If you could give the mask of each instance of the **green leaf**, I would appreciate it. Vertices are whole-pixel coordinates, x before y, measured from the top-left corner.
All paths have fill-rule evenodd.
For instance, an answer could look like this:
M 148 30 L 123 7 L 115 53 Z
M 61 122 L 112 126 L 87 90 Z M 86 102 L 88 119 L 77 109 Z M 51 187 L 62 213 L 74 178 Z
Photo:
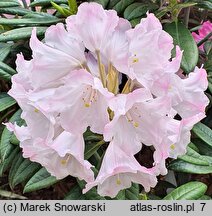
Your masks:
M 1 69 L 10 74 L 11 75 L 13 75 L 17 73 L 15 70 L 8 65 L 0 61 L 0 69 Z
M 212 200 L 212 198 L 210 196 L 204 195 L 199 198 L 197 199 L 200 200 Z
M 186 162 L 182 160 L 177 159 L 172 162 L 171 163 L 168 168 L 177 172 L 181 172 L 197 174 L 207 174 L 212 173 L 212 166 L 205 166 L 197 165 L 190 163 Z
M 71 15 L 71 11 L 69 11 L 69 10 L 65 8 L 60 6 L 53 2 L 51 2 L 52 6 L 60 13 L 65 17 L 67 17 Z
M 32 11 L 21 7 L 15 7 L 1 8 L 0 6 L 0 13 L 10 14 L 14 15 L 23 16 L 29 13 L 33 13 Z
M 109 0 L 91 0 L 91 2 L 95 2 L 102 5 L 104 9 L 105 8 L 106 8 L 109 2 Z
M 206 1 L 202 0 L 187 0 L 187 2 L 194 2 L 198 4 L 195 6 L 200 8 L 212 10 L 212 1 L 210 0 L 204 0 Z
M 212 130 L 208 127 L 202 123 L 200 122 L 198 123 L 193 127 L 192 131 L 200 138 L 211 147 L 212 147 Z
M 197 5 L 198 7 L 210 10 L 212 10 L 212 2 L 206 1 L 200 1 Z
M 4 190 L 0 190 L 0 198 L 1 196 L 4 197 L 11 199 L 17 199 L 24 200 L 28 198 L 23 196 L 22 196 L 18 194 L 14 193 L 13 192 Z
M 183 49 L 183 55 L 181 64 L 181 68 L 187 73 L 192 72 L 197 63 L 199 55 L 198 54 L 198 49 L 196 44 L 190 32 L 183 24 L 179 23 L 172 23 L 170 24 L 166 24 L 164 28 L 165 28 L 165 32 L 166 31 L 173 37 L 175 46 L 176 45 L 179 45 L 182 51 Z
M 121 0 L 112 8 L 117 11 L 118 15 L 119 14 L 123 13 L 126 8 L 136 0 Z
M 13 147 L 13 150 L 12 150 L 10 155 L 2 162 L 0 164 L 0 178 L 6 170 L 11 166 L 13 161 L 14 161 L 15 156 L 17 155 L 20 150 L 19 146 L 15 147 Z
M 77 184 L 72 188 L 71 189 L 67 195 L 66 195 L 64 199 L 67 200 L 85 200 L 86 198 L 84 194 L 82 194 L 82 191 L 78 184 Z
M 10 96 L 6 93 L 0 93 L 0 112 L 1 112 L 14 105 L 15 103 L 16 105 L 16 101 Z
M 82 193 L 83 188 L 85 187 L 85 182 L 83 181 L 79 181 L 78 179 L 77 183 L 69 192 L 65 197 L 64 199 L 67 200 L 105 200 L 105 198 L 100 196 L 97 192 L 97 191 L 95 187 L 88 191 L 87 193 L 83 194 Z
M 21 5 L 17 2 L 13 2 L 5 1 L 4 2 L 0 2 L 0 8 L 8 7 L 12 7 L 19 6 Z
M 1 160 L 4 161 L 10 154 L 14 147 L 13 146 L 10 142 L 11 136 L 12 138 L 13 133 L 11 132 L 5 127 L 2 133 L 0 145 L 0 152 Z M 23 121 L 20 117 L 22 111 L 20 110 L 19 110 L 10 118 L 9 122 L 15 123 L 13 122 L 15 122 L 20 126 L 24 123 L 24 119 Z
M 140 23 L 141 19 L 142 18 L 137 18 L 130 21 L 130 22 L 133 27 L 134 27 L 138 24 Z
M 104 141 L 99 141 L 98 143 L 94 143 L 93 145 L 90 144 L 86 145 L 85 156 L 85 160 L 88 160 L 101 146 L 106 142 Z
M 211 48 L 207 56 L 207 60 L 204 65 L 204 67 L 207 71 L 209 74 L 207 75 L 210 75 L 210 78 L 208 78 L 209 82 L 212 82 L 212 50 Z M 208 41 L 212 47 L 212 42 L 210 41 L 211 42 Z
M 70 8 L 71 14 L 76 14 L 78 9 L 77 5 L 77 1 L 75 0 L 68 0 L 69 10 Z
M 122 200 L 138 200 L 139 198 L 139 185 L 134 183 L 133 183 L 131 187 L 127 189 L 123 190 L 119 192 L 115 199 Z
M 14 145 L 19 145 L 20 142 L 15 135 L 16 134 L 12 134 L 11 138 L 10 139 L 10 143 Z
M 146 4 L 135 2 L 137 3 L 134 3 L 130 5 L 125 9 L 124 14 L 124 18 L 130 20 L 141 17 L 142 15 L 143 17 L 144 13 L 145 15 L 148 9 L 148 4 Z
M 60 180 L 58 180 L 53 176 L 51 176 L 47 170 L 43 167 L 36 173 L 35 173 L 27 183 L 24 188 L 24 193 L 28 193 L 34 191 L 49 187 L 50 186 L 58 182 Z
M 3 34 L 0 35 L 0 42 L 14 41 L 23 39 L 30 38 L 31 36 L 32 31 L 33 27 L 24 27 L 22 28 L 14 29 L 3 33 Z M 48 27 L 36 27 L 36 30 L 37 36 L 42 36 L 44 35 L 47 28 Z
M 210 146 L 200 139 L 196 138 L 198 139 L 193 139 L 193 141 L 198 148 L 199 149 L 199 153 L 203 155 L 211 156 L 212 158 L 212 148 Z
M 0 43 L 0 61 L 4 61 L 10 52 L 11 50 L 11 44 L 5 43 Z
M 0 70 L 0 78 L 1 78 L 6 81 L 10 81 L 12 76 L 8 73 L 1 69 Z
M 61 21 L 61 19 L 59 19 L 55 17 L 55 18 L 46 17 L 44 18 L 34 18 L 28 19 L 30 18 L 15 19 L 17 18 L 12 19 L 0 18 L 0 25 L 18 26 L 22 25 L 21 26 L 25 25 L 29 26 L 40 25 L 49 25 L 57 23 Z
M 11 188 L 13 189 L 13 186 L 12 181 L 15 175 L 17 170 L 21 164 L 24 160 L 23 155 L 22 157 L 22 152 L 19 152 L 14 158 L 12 165 L 10 169 L 8 178 L 9 182 Z
M 170 193 L 162 199 L 165 200 L 196 200 L 203 196 L 207 189 L 207 185 L 203 184 L 205 183 L 197 182 L 189 182 L 177 188 Z
M 187 151 L 185 155 L 182 156 L 178 156 L 178 159 L 180 159 L 186 162 L 197 165 L 208 166 L 210 165 L 208 160 L 207 157 L 203 156 L 202 156 L 198 153 L 189 147 L 187 147 Z
M 22 183 L 30 179 L 40 168 L 41 167 L 40 164 L 29 161 L 31 160 L 25 159 L 15 171 L 15 173 L 12 177 L 10 185 L 13 187 L 11 188 L 13 188 L 20 183 Z
M 109 9 L 111 9 L 121 0 L 110 0 L 108 6 Z
M 37 0 L 33 2 L 29 5 L 32 7 L 39 6 L 46 6 L 51 5 L 51 2 L 53 2 L 57 4 L 66 4 L 67 2 L 67 0 Z
M 147 4 L 135 2 L 135 3 L 132 4 L 127 7 L 124 12 L 124 18 L 130 20 L 134 20 L 132 19 L 140 18 L 140 20 L 142 16 L 146 14 L 147 11 L 150 11 L 158 8 L 159 7 L 155 4 L 150 4 L 152 3 Z

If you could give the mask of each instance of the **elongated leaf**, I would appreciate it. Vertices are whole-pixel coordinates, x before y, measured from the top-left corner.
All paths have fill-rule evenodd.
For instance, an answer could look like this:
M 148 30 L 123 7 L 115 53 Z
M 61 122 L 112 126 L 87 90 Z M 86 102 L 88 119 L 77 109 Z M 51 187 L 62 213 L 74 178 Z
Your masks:
M 180 160 L 176 159 L 178 160 L 173 161 L 169 166 L 168 168 L 177 172 L 181 172 L 197 174 L 207 174 L 212 173 L 212 166 L 205 166 L 205 165 L 203 166 L 197 165 L 183 161 L 184 160 Z
M 0 8 L 8 7 L 12 7 L 19 6 L 21 5 L 17 2 L 15 2 L 11 1 L 13 2 L 5 1 L 4 2 L 0 2 Z
M 124 18 L 130 20 L 140 17 L 146 13 L 148 9 L 148 4 L 146 4 L 135 2 L 137 3 L 134 3 L 130 5 L 125 9 L 124 14 Z
M 40 164 L 29 161 L 31 160 L 25 159 L 20 165 L 16 171 L 15 174 L 11 180 L 11 185 L 13 188 L 20 183 L 24 182 L 28 180 L 41 168 Z
M 0 61 L 0 69 L 1 69 L 10 74 L 11 75 L 12 75 L 16 74 L 16 71 L 8 65 L 3 62 Z
M 95 2 L 100 4 L 105 8 L 106 8 L 109 2 L 109 0 L 92 0 L 92 2 Z
M 105 142 L 103 141 L 101 141 L 92 145 L 91 144 L 86 146 L 87 147 L 85 151 L 85 158 L 86 160 L 90 158 Z
M 24 158 L 22 156 L 22 152 L 18 152 L 20 153 L 16 155 L 13 161 L 11 168 L 10 168 L 8 180 L 9 180 L 10 187 L 13 189 L 13 186 L 12 181 L 15 175 L 17 170 L 21 164 L 24 160 Z
M 30 38 L 31 36 L 32 31 L 33 27 L 24 27 L 22 28 L 14 29 L 6 32 L 0 35 L 0 42 L 14 41 L 22 39 Z M 44 35 L 45 31 L 46 31 L 47 27 L 36 27 L 37 35 L 40 36 Z
M 199 2 L 197 5 L 198 7 L 210 10 L 212 10 L 212 2 L 206 1 L 201 1 L 203 2 Z
M 12 151 L 11 152 L 11 153 L 8 158 L 7 158 L 2 162 L 0 164 L 0 178 L 6 170 L 11 166 L 13 161 L 14 161 L 15 156 L 17 155 L 20 150 L 20 149 L 17 145 L 17 147 L 14 146 Z
M 10 141 L 11 144 L 15 145 L 19 145 L 20 142 L 15 135 L 16 134 L 12 134 Z
M 0 43 L 0 61 L 4 61 L 10 52 L 11 48 L 11 44 L 4 43 Z
M 16 104 L 16 102 L 12 97 L 5 93 L 0 93 L 0 112 L 4 111 L 5 110 L 15 104 Z
M 127 189 L 123 190 L 119 192 L 115 199 L 122 200 L 138 200 L 139 198 L 139 185 L 134 183 L 133 183 L 131 187 Z
M 93 188 L 85 194 L 82 194 L 82 190 L 85 186 L 85 182 L 83 181 L 79 181 L 78 179 L 77 183 L 78 182 L 69 192 L 65 197 L 64 199 L 67 200 L 105 200 L 105 198 L 100 196 L 97 192 L 96 188 L 95 187 Z
M 207 189 L 207 185 L 203 184 L 205 183 L 197 182 L 189 182 L 177 188 L 170 193 L 165 197 L 164 196 L 163 200 L 196 200 L 203 196 Z
M 109 9 L 111 9 L 121 0 L 110 0 L 108 6 Z
M 2 133 L 0 145 L 0 152 L 1 160 L 4 161 L 10 154 L 13 149 L 13 145 L 10 142 L 11 136 L 12 138 L 13 133 L 11 132 L 5 127 Z M 9 121 L 13 123 L 16 122 L 19 126 L 23 124 L 25 122 L 20 118 L 21 112 L 21 110 L 18 110 L 11 118 Z
M 1 78 L 6 81 L 10 81 L 11 79 L 11 75 L 3 70 L 1 68 L 0 71 L 0 78 Z
M 71 189 L 68 194 L 63 198 L 66 200 L 86 200 L 86 198 L 84 194 L 82 194 L 82 191 L 78 184 L 77 184 L 72 188 Z
M 199 198 L 197 199 L 200 200 L 212 200 L 212 198 L 210 196 L 204 195 Z
M 179 23 L 173 23 L 165 25 L 165 31 L 166 31 L 173 37 L 175 45 L 179 45 L 182 51 L 183 50 L 184 50 L 181 64 L 181 68 L 187 73 L 191 72 L 194 68 L 196 65 L 198 61 L 198 49 L 196 44 L 190 32 L 189 31 L 183 24 Z
M 208 127 L 202 123 L 200 122 L 198 123 L 193 127 L 192 131 L 200 138 L 211 147 L 212 147 L 212 130 Z
M 198 153 L 192 149 L 188 147 L 187 146 L 187 151 L 186 155 L 180 156 L 177 158 L 180 159 L 189 163 L 199 165 L 208 166 L 210 165 L 208 160 L 207 157 L 203 156 L 202 156 Z
M 28 198 L 23 196 L 22 196 L 18 194 L 14 193 L 10 191 L 2 190 L 0 190 L 0 196 L 5 197 L 11 199 L 17 199 L 24 200 Z
M 24 193 L 26 193 L 38 190 L 49 187 L 50 186 L 54 184 L 59 181 L 53 176 L 51 176 L 45 168 L 41 168 L 36 174 L 32 176 L 30 180 L 28 181 L 24 188 Z
M 37 0 L 33 2 L 29 5 L 32 7 L 37 6 L 44 6 L 51 5 L 51 1 L 52 2 L 59 4 L 63 4 L 67 3 L 67 0 Z
M 125 9 L 136 0 L 121 0 L 112 8 L 117 11 L 118 14 L 122 14 L 120 13 L 124 12 Z
M 138 24 L 140 23 L 141 19 L 142 18 L 137 18 L 130 21 L 130 22 L 133 27 L 134 27 Z
M 25 25 L 29 26 L 40 25 L 49 25 L 57 23 L 61 21 L 61 19 L 54 18 L 50 18 L 44 17 L 46 18 L 35 18 L 27 19 L 29 18 L 16 19 L 12 19 L 0 18 L 0 25 L 18 26 L 22 26 Z
M 193 2 L 197 3 L 196 7 L 207 9 L 212 10 L 212 1 L 210 0 L 187 0 L 187 2 Z
M 212 158 L 212 148 L 206 143 L 200 139 L 196 138 L 198 139 L 194 139 L 193 141 L 198 148 L 199 149 L 199 153 L 203 155 L 211 156 Z
M 15 15 L 23 16 L 29 13 L 33 13 L 32 11 L 21 7 L 9 7 L 1 8 L 0 6 L 0 13 L 3 13 Z

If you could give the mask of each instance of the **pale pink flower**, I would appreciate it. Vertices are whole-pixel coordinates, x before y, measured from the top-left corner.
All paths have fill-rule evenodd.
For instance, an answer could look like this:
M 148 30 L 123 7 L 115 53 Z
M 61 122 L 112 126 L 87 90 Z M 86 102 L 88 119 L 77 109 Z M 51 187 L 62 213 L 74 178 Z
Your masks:
M 148 169 L 140 165 L 133 156 L 130 156 L 112 141 L 109 145 L 104 157 L 101 168 L 97 177 L 95 181 L 88 183 L 83 191 L 84 194 L 93 187 L 97 185 L 98 186 L 97 191 L 102 196 L 106 196 L 115 197 L 120 190 L 130 187 L 132 182 L 138 183 L 142 185 L 147 193 L 151 187 L 155 187 L 157 180 L 154 169 Z
M 208 34 L 212 32 L 212 23 L 209 21 L 205 21 L 207 22 L 203 22 L 203 23 L 199 30 L 198 29 L 198 34 L 194 32 L 192 32 L 192 35 L 194 39 L 197 43 L 205 38 Z M 203 43 L 199 48 L 203 51 L 203 45 L 204 47 Z M 209 38 L 212 39 L 212 37 Z
M 102 6 L 100 4 L 92 3 L 86 3 L 88 2 L 81 4 L 78 8 L 78 13 L 75 15 L 68 17 L 66 21 L 68 30 L 70 32 L 74 32 L 76 36 L 77 37 L 81 39 L 84 43 L 86 48 L 90 50 L 92 52 L 94 52 L 101 49 L 104 44 L 111 36 L 115 29 L 118 24 L 119 18 L 115 10 L 104 10 Z
M 129 53 L 130 51 L 129 65 L 133 73 L 135 78 L 144 86 L 149 87 L 151 84 L 152 79 L 160 77 L 163 72 L 165 67 L 170 63 L 169 60 L 171 57 L 171 51 L 173 48 L 173 39 L 169 34 L 162 30 L 162 26 L 158 19 L 152 14 L 148 14 L 146 18 L 142 19 L 140 23 L 135 28 L 128 31 L 127 35 L 129 39 Z
M 23 157 L 28 158 L 32 161 L 40 163 L 43 166 L 54 176 L 58 179 L 61 179 L 69 175 L 75 176 L 82 180 L 89 181 L 87 182 L 93 181 L 93 173 L 91 169 L 91 164 L 87 161 L 84 160 L 84 142 L 83 138 L 81 134 L 72 134 L 63 130 L 62 128 L 54 124 L 39 111 L 34 112 L 35 108 L 32 108 L 31 112 L 28 113 L 22 116 L 27 123 L 27 127 L 24 126 L 20 127 L 15 124 L 14 125 L 10 123 L 6 124 L 8 129 L 14 132 L 17 137 L 20 141 L 20 146 L 23 150 Z
M 193 72 L 189 73 L 188 77 L 181 79 L 178 75 L 174 74 L 167 74 L 162 76 L 157 80 L 154 83 L 151 90 L 153 94 L 159 97 L 167 95 L 172 101 L 172 106 L 182 118 L 187 118 L 196 115 L 200 113 L 205 113 L 205 107 L 209 104 L 209 100 L 204 92 L 207 88 L 208 83 L 207 79 L 207 75 L 206 71 L 202 68 L 197 68 L 197 66 Z M 203 114 L 199 120 L 201 120 L 204 116 Z

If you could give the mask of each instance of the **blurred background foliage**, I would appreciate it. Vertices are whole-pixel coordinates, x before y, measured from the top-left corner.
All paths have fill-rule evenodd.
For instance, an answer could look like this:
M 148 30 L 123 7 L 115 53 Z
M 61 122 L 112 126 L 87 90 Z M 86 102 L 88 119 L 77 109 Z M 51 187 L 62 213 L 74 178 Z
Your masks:
M 65 18 L 76 13 L 78 5 L 85 1 L 65 0 L 33 0 L 29 6 L 26 0 L 0 0 L 0 138 L 0 199 L 108 199 L 110 198 L 98 196 L 95 187 L 86 194 L 82 194 L 82 189 L 86 183 L 70 176 L 60 181 L 58 181 L 43 168 L 38 164 L 23 158 L 19 147 L 19 143 L 14 134 L 7 130 L 2 123 L 7 121 L 16 122 L 19 126 L 25 123 L 20 117 L 21 111 L 13 98 L 6 93 L 10 88 L 11 84 L 10 80 L 12 75 L 16 74 L 15 62 L 17 53 L 22 52 L 26 59 L 31 59 L 31 51 L 29 47 L 29 40 L 33 26 L 37 26 L 37 33 L 40 39 L 42 39 L 48 26 L 61 22 L 65 23 Z M 139 23 L 141 18 L 145 17 L 147 12 L 152 12 L 159 18 L 166 31 L 171 34 L 174 39 L 174 43 L 179 45 L 184 52 L 181 67 L 185 74 L 190 73 L 196 65 L 204 67 L 207 71 L 209 84 L 206 94 L 212 101 L 212 52 L 211 33 L 204 38 L 197 45 L 190 33 L 198 30 L 204 21 L 211 20 L 212 12 L 212 0 L 135 0 L 92 0 L 99 3 L 106 9 L 113 9 L 117 11 L 118 15 L 130 21 L 133 27 Z M 158 185 L 147 194 L 143 190 L 141 186 L 133 184 L 131 188 L 121 191 L 115 199 L 164 199 L 168 200 L 195 199 L 211 199 L 212 191 L 212 110 L 211 102 L 207 108 L 206 118 L 201 122 L 195 125 L 192 131 L 192 142 L 188 145 L 186 155 L 180 156 L 177 160 L 167 159 L 167 166 L 169 170 L 168 176 L 158 176 Z M 86 145 L 85 158 L 100 166 L 104 148 L 101 144 L 102 136 L 92 133 L 88 130 L 84 135 Z M 136 155 L 138 161 L 146 165 L 151 162 L 152 152 L 147 148 L 143 148 L 141 152 Z M 204 43 L 203 51 L 197 48 Z

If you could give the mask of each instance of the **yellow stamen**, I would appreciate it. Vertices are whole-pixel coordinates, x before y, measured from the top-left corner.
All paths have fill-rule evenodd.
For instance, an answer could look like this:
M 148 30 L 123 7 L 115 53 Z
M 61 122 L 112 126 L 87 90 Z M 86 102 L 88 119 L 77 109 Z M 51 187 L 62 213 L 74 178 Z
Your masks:
M 91 107 L 90 106 L 90 104 L 86 103 L 83 105 L 87 108 Z
M 36 107 L 34 110 L 35 113 L 39 113 L 39 111 Z
M 134 58 L 133 61 L 133 63 L 135 63 L 139 62 L 139 59 L 138 58 Z
M 118 177 L 117 182 L 116 180 L 117 185 L 121 185 L 121 182 L 119 178 Z
M 169 147 L 173 150 L 175 149 L 175 145 L 173 144 Z
M 61 160 L 61 164 L 64 165 L 67 163 L 66 160 Z
M 136 129 L 139 125 L 139 123 L 138 122 L 134 122 L 134 124 L 133 124 Z
M 68 162 L 71 156 L 69 153 L 66 159 L 63 159 L 59 162 L 61 162 L 61 165 L 67 165 Z

